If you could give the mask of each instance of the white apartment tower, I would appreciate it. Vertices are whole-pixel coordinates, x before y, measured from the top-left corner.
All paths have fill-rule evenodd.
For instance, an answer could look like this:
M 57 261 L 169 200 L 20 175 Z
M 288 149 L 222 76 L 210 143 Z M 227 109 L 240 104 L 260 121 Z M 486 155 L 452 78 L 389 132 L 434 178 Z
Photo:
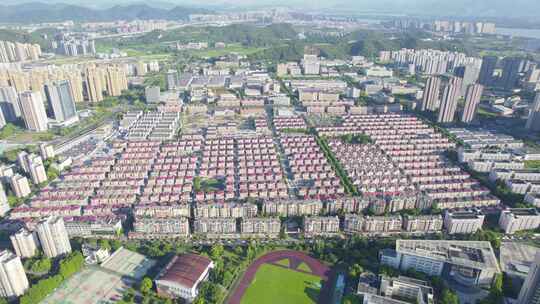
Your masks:
M 40 242 L 44 252 L 47 257 L 51 258 L 65 254 L 71 253 L 71 246 L 69 241 L 68 234 L 65 227 L 63 219 L 60 217 L 48 217 L 38 223 L 37 230 Z
M 27 178 L 19 174 L 17 174 L 10 177 L 10 182 L 11 188 L 17 197 L 20 198 L 28 196 L 31 192 L 31 190 Z
M 7 198 L 6 193 L 3 187 L 2 183 L 0 183 L 0 216 L 5 216 L 6 214 L 10 209 L 10 207 Z
M 18 232 L 11 236 L 10 237 L 11 242 L 16 254 L 22 258 L 29 258 L 34 256 L 38 252 L 39 242 L 37 236 L 35 232 L 28 231 L 27 229 L 21 228 Z
M 22 264 L 20 258 L 8 250 L 0 251 L 0 296 L 9 299 L 23 295 L 29 287 L 29 283 Z
M 31 131 L 35 131 L 40 132 L 47 131 L 48 127 L 47 124 L 48 122 L 44 103 L 40 93 L 28 91 L 20 93 L 20 100 L 22 115 L 25 122 L 26 127 Z
M 438 118 L 438 123 L 449 123 L 453 121 L 455 113 L 457 108 L 458 100 L 462 82 L 461 78 L 456 77 L 452 77 L 446 87 L 444 91 L 443 97 L 439 111 Z
M 467 87 L 465 97 L 465 104 L 462 115 L 461 122 L 468 123 L 472 122 L 476 114 L 477 109 L 481 99 L 483 91 L 483 86 L 479 84 L 472 84 Z

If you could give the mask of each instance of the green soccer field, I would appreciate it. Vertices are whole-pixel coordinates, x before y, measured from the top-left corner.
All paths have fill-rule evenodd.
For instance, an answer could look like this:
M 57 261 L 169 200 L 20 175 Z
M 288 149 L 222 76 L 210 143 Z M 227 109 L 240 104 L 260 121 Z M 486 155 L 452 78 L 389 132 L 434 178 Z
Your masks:
M 263 264 L 258 270 L 255 277 L 242 298 L 241 304 L 273 304 L 277 303 L 284 304 L 290 303 L 299 304 L 312 304 L 317 302 L 321 286 L 321 278 L 313 275 L 303 273 L 277 266 L 268 264 Z

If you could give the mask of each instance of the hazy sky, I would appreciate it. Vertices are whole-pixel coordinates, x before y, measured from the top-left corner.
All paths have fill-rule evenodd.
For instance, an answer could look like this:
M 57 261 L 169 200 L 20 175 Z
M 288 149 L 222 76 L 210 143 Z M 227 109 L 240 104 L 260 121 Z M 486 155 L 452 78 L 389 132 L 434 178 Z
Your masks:
M 111 6 L 117 4 L 124 4 L 136 2 L 150 4 L 154 3 L 158 6 L 179 5 L 188 5 L 204 7 L 213 6 L 224 6 L 229 8 L 242 7 L 252 7 L 273 5 L 295 7 L 306 10 L 315 9 L 327 9 L 360 12 L 376 11 L 381 13 L 408 14 L 451 16 L 496 16 L 501 17 L 538 16 L 540 12 L 540 0 L 534 0 L 144 0 L 95 0 L 91 1 L 85 0 L 1 0 L 5 4 L 16 4 L 24 2 L 66 3 L 90 6 Z

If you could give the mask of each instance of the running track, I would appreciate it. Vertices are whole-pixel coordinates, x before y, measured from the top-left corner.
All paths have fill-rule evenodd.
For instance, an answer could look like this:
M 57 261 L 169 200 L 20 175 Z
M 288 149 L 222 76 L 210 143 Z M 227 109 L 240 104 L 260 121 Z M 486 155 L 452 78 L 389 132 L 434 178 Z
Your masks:
M 313 275 L 321 277 L 327 283 L 330 275 L 330 269 L 319 261 L 302 252 L 289 250 L 281 250 L 279 251 L 274 251 L 260 257 L 251 264 L 247 269 L 237 287 L 232 295 L 229 299 L 228 304 L 240 304 L 242 297 L 252 281 L 260 266 L 267 263 L 273 263 L 285 259 L 289 259 L 291 265 L 298 265 L 302 262 L 306 263 L 309 267 Z M 321 299 L 326 297 L 326 292 L 321 290 L 319 302 L 324 303 Z

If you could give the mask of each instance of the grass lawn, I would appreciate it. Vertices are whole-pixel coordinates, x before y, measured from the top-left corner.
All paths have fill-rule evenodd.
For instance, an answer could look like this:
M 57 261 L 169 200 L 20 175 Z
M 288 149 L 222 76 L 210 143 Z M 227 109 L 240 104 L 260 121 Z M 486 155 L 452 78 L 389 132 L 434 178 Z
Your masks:
M 316 276 L 303 273 L 268 264 L 263 264 L 258 270 L 253 281 L 246 291 L 241 301 L 241 304 L 272 304 L 276 303 L 285 304 L 289 303 L 293 304 L 311 304 L 316 303 L 320 292 L 321 284 L 321 279 Z
M 191 51 L 192 54 L 202 57 L 218 57 L 226 55 L 232 53 L 237 53 L 241 55 L 248 55 L 256 53 L 260 51 L 264 50 L 264 48 L 250 47 L 245 47 L 241 45 L 237 44 L 231 44 L 221 49 L 212 49 L 199 50 Z
M 284 260 L 277 261 L 276 264 L 281 265 L 287 267 L 289 267 L 289 259 L 282 259 Z
M 302 271 L 311 272 L 311 269 L 310 268 L 306 263 L 302 262 L 298 267 L 297 269 Z

